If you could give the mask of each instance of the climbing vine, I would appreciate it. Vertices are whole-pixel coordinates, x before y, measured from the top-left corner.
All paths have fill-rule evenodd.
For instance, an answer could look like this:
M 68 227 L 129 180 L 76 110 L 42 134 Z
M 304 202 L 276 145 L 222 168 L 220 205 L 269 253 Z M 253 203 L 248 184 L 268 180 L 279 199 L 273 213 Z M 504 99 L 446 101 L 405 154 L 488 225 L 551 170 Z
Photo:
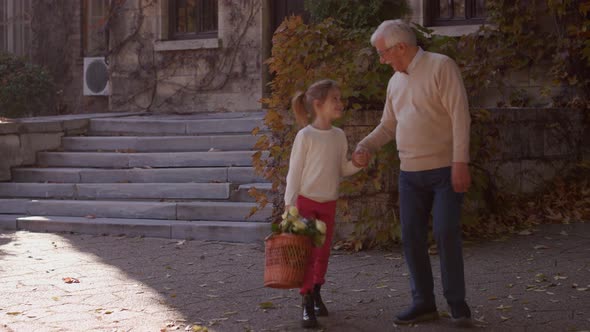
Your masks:
M 216 49 L 186 50 L 158 52 L 154 47 L 154 41 L 158 39 L 151 25 L 146 24 L 147 10 L 154 12 L 160 1 L 150 0 L 119 0 L 111 2 L 109 13 L 101 28 L 110 31 L 107 35 L 109 48 L 106 56 L 111 66 L 111 72 L 116 73 L 116 78 L 125 78 L 126 84 L 121 88 L 122 93 L 113 94 L 111 102 L 113 107 L 118 109 L 161 110 L 168 107 L 177 109 L 182 106 L 198 105 L 205 92 L 218 91 L 226 88 L 230 79 L 240 78 L 247 79 L 247 69 L 241 61 L 246 61 L 246 52 L 255 46 L 246 35 L 256 23 L 262 4 L 260 0 L 241 1 L 239 5 L 229 0 L 220 0 L 222 6 L 228 10 L 224 24 L 230 26 L 232 30 L 223 41 L 223 47 Z

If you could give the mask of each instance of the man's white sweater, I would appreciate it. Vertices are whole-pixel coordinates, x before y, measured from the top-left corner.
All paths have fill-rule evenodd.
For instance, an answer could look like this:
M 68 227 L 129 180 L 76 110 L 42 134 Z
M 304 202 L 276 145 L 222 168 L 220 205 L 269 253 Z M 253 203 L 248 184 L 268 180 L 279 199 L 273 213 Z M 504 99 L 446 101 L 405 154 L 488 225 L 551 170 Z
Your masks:
M 351 163 L 347 158 L 348 143 L 345 134 L 341 129 L 334 127 L 328 130 L 321 130 L 308 125 L 297 133 L 293 146 L 290 159 L 285 196 L 285 204 L 295 206 L 298 194 L 318 202 L 326 202 L 338 199 L 338 190 L 341 177 L 351 175 L 360 170 Z
M 467 96 L 459 68 L 453 60 L 445 55 L 426 52 L 420 48 L 405 72 L 396 72 L 389 81 L 386 100 L 381 122 L 359 145 L 374 153 L 383 145 L 395 138 L 403 171 L 421 171 L 451 166 L 453 162 L 469 162 L 470 120 Z

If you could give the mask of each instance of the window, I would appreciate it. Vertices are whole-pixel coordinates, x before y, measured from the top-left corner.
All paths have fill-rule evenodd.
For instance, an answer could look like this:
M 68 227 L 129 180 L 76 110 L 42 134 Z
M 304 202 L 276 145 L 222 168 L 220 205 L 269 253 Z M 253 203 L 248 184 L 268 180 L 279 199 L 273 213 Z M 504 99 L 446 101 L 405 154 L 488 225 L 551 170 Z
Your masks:
M 0 51 L 7 52 L 26 57 L 30 56 L 31 50 L 31 0 L 0 0 Z
M 430 25 L 436 26 L 453 25 L 458 25 L 481 24 L 485 22 L 485 0 L 429 0 L 429 11 Z
M 217 0 L 169 0 L 170 25 L 169 29 L 170 35 L 170 39 L 186 39 L 209 38 L 216 38 L 218 30 L 218 7 Z
M 83 3 L 83 48 L 85 56 L 97 56 L 104 55 L 108 49 L 106 42 L 106 22 L 108 18 L 110 5 L 109 4 L 110 0 L 85 0 Z

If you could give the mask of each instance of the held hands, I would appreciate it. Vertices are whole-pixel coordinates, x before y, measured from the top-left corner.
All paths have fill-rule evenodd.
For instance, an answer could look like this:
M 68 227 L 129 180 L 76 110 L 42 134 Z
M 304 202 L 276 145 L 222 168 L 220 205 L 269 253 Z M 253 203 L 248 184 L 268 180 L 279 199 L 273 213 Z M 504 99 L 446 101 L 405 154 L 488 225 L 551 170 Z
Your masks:
M 360 168 L 364 168 L 368 166 L 370 158 L 371 157 L 369 151 L 363 147 L 357 146 L 357 147 L 353 154 L 352 155 L 352 162 L 354 166 Z
M 468 163 L 462 162 L 453 162 L 452 167 L 452 183 L 454 191 L 458 193 L 464 193 L 468 191 L 471 184 L 471 178 Z

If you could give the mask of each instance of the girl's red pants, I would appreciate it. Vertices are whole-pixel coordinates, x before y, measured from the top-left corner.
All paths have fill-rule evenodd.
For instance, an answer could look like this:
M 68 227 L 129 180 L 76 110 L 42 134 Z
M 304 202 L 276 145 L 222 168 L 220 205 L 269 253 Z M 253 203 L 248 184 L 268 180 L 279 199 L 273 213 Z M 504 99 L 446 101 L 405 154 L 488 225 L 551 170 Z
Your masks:
M 300 294 L 306 294 L 312 292 L 313 288 L 315 284 L 324 284 L 330 253 L 334 230 L 336 207 L 336 201 L 331 201 L 320 203 L 300 195 L 297 199 L 297 207 L 301 216 L 310 219 L 318 219 L 322 221 L 326 224 L 326 239 L 323 247 L 313 247 L 311 255 L 305 272 L 304 283 L 300 290 Z

